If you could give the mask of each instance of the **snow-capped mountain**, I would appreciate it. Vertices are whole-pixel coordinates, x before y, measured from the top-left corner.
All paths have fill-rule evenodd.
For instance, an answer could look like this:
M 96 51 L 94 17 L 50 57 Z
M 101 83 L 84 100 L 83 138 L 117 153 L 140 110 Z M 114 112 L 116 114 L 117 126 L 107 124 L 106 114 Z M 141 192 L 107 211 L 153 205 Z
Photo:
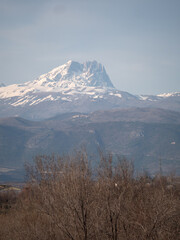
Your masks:
M 72 61 L 68 61 L 67 63 L 56 68 L 47 73 L 42 75 L 38 78 L 33 81 L 22 84 L 15 84 L 4 87 L 0 90 L 0 99 L 12 106 L 23 106 L 27 105 L 32 106 L 41 103 L 45 101 L 55 101 L 59 100 L 64 101 L 71 101 L 76 100 L 83 95 L 90 96 L 92 100 L 94 99 L 103 98 L 106 93 L 111 97 L 113 96 L 117 98 L 127 97 L 130 98 L 137 98 L 130 94 L 116 90 L 113 85 L 103 66 L 95 61 L 89 62 L 91 61 L 86 62 L 83 64 L 76 62 Z
M 0 98 L 19 97 L 24 96 L 29 93 L 46 92 L 61 92 L 65 94 L 68 93 L 68 95 L 78 93 L 89 94 L 93 95 L 93 91 L 99 90 L 101 92 L 110 88 L 115 89 L 107 74 L 104 67 L 100 64 L 95 61 L 82 64 L 72 61 L 68 61 L 67 63 L 54 69 L 47 73 L 42 75 L 35 80 L 31 82 L 27 82 L 23 84 L 16 84 L 8 86 L 0 90 Z
M 165 93 L 156 95 L 139 95 L 139 99 L 145 101 L 155 101 L 171 98 L 180 97 L 180 92 L 173 92 L 169 93 Z
M 88 61 L 82 64 L 74 61 L 68 61 L 67 63 L 56 68 L 32 81 L 26 82 L 22 84 L 15 84 L 7 86 L 2 86 L 0 89 L 0 117 L 13 116 L 19 116 L 31 119 L 38 119 L 47 118 L 65 112 L 91 112 L 96 110 L 116 108 L 141 107 L 160 107 L 173 109 L 167 103 L 167 99 L 171 99 L 171 104 L 172 106 L 172 99 L 176 98 L 175 110 L 180 108 L 180 101 L 177 101 L 177 98 L 180 99 L 180 93 L 163 94 L 156 96 L 150 96 L 146 95 L 136 96 L 126 92 L 117 90 L 113 85 L 108 75 L 107 74 L 103 65 L 95 61 Z

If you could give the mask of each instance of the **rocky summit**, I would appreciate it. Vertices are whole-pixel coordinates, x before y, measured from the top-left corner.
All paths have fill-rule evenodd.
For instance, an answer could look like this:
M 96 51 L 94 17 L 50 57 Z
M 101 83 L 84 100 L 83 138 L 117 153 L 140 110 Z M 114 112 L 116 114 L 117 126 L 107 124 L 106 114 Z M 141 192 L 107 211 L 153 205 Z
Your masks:
M 42 75 L 36 79 L 22 84 L 15 84 L 7 86 L 2 85 L 0 88 L 0 117 L 6 117 L 17 116 L 26 118 L 32 120 L 40 120 L 55 116 L 55 115 L 68 112 L 92 112 L 98 110 L 108 110 L 116 108 L 143 107 L 155 107 L 180 111 L 180 93 L 174 93 L 162 94 L 155 96 L 149 96 L 145 95 L 137 96 L 131 94 L 127 92 L 121 91 L 115 88 L 106 71 L 104 66 L 96 61 L 88 61 L 84 63 L 79 63 L 71 60 L 66 63 L 53 69 L 49 72 Z

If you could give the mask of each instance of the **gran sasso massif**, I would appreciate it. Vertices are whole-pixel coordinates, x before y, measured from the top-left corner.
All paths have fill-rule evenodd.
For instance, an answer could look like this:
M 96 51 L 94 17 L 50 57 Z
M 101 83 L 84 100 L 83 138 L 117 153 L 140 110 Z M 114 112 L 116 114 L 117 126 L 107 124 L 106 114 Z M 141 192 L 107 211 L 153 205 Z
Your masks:
M 34 120 L 49 118 L 58 114 L 68 112 L 92 112 L 97 110 L 117 108 L 140 107 L 157 107 L 180 111 L 180 93 L 163 94 L 158 96 L 135 96 L 129 93 L 117 90 L 113 85 L 106 72 L 104 67 L 95 61 L 82 64 L 72 61 L 68 61 L 67 63 L 52 70 L 33 81 L 22 84 L 17 84 L 6 86 L 0 88 L 0 117 L 17 116 L 23 117 Z
M 35 155 L 42 154 L 65 154 L 84 146 L 91 155 L 95 154 L 100 149 L 106 152 L 110 152 L 124 156 L 129 160 L 133 160 L 136 168 L 140 171 L 144 169 L 152 173 L 158 173 L 160 162 L 163 173 L 174 171 L 180 175 L 179 163 L 180 157 L 180 93 L 169 93 L 156 96 L 145 96 L 147 95 L 136 96 L 129 93 L 117 90 L 113 85 L 103 66 L 95 61 L 82 64 L 77 62 L 69 61 L 67 63 L 52 70 L 33 81 L 22 84 L 16 84 L 8 86 L 1 85 L 0 90 L 0 181 L 17 181 L 24 175 L 20 174 L 25 162 L 30 162 Z

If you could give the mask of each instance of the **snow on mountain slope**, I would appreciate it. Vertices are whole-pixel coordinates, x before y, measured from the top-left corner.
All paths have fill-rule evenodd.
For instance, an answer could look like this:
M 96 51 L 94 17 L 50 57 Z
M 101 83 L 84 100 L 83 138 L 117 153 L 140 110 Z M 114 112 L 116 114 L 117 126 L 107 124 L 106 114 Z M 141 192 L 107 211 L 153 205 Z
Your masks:
M 172 97 L 179 97 L 180 96 L 180 92 L 173 92 L 171 93 L 165 93 L 157 95 L 159 97 L 165 98 Z
M 28 93 L 43 92 L 62 92 L 72 94 L 79 92 L 87 93 L 91 94 L 94 88 L 100 89 L 107 88 L 114 88 L 114 87 L 109 78 L 103 66 L 95 61 L 82 64 L 72 61 L 68 61 L 67 63 L 54 69 L 46 74 L 41 75 L 40 77 L 35 80 L 31 82 L 27 82 L 23 84 L 14 84 L 6 87 L 0 90 L 0 98 L 7 98 L 12 97 L 23 96 Z
M 93 101 L 103 97 L 105 93 L 111 97 L 121 98 L 125 97 L 130 98 L 134 96 L 125 92 L 121 92 L 115 89 L 105 70 L 104 66 L 103 66 L 95 61 L 89 62 L 91 61 L 86 62 L 83 64 L 76 62 L 72 61 L 68 61 L 67 63 L 56 68 L 47 73 L 42 75 L 34 81 L 27 82 L 23 84 L 15 84 L 4 87 L 0 89 L 0 99 L 4 99 L 7 103 L 13 106 L 27 105 L 31 105 L 38 104 L 44 101 L 55 101 L 59 100 L 66 101 L 70 101 L 74 100 L 74 96 L 81 95 L 86 95 L 92 98 Z M 46 93 L 42 98 L 41 93 Z
M 141 95 L 137 96 L 139 97 L 139 100 L 146 101 L 156 101 L 166 99 L 173 97 L 180 97 L 180 92 L 173 92 L 175 93 L 171 92 L 173 93 L 166 93 L 155 95 Z
M 151 95 L 144 95 L 136 96 L 126 92 L 118 90 L 114 87 L 103 66 L 95 61 L 89 61 L 82 64 L 74 61 L 68 61 L 67 63 L 56 68 L 47 73 L 42 75 L 33 81 L 26 82 L 22 84 L 16 84 L 0 87 L 0 117 L 15 116 L 25 117 L 28 119 L 43 119 L 54 116 L 61 113 L 70 112 L 90 112 L 103 109 L 123 108 L 136 107 L 155 107 L 176 110 L 174 111 L 179 111 L 180 107 L 180 93 L 163 94 L 155 96 Z

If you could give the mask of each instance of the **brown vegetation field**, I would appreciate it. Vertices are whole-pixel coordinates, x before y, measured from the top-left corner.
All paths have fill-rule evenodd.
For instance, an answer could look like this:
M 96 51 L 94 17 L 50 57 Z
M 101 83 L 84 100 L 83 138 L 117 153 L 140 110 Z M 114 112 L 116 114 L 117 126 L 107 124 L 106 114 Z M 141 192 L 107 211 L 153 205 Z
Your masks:
M 169 177 L 159 176 L 152 178 L 146 175 L 135 177 L 132 164 L 123 159 L 118 159 L 114 165 L 111 155 L 105 156 L 101 153 L 101 160 L 98 168 L 92 169 L 86 153 L 82 151 L 70 157 L 40 156 L 36 158 L 35 165 L 27 167 L 28 180 L 26 185 L 20 193 L 6 192 L 0 192 L 0 240 L 7 240 L 91 240 L 172 240 L 176 240 L 180 231 L 180 215 L 179 208 L 180 204 L 179 197 L 180 195 L 179 186 L 173 177 Z

